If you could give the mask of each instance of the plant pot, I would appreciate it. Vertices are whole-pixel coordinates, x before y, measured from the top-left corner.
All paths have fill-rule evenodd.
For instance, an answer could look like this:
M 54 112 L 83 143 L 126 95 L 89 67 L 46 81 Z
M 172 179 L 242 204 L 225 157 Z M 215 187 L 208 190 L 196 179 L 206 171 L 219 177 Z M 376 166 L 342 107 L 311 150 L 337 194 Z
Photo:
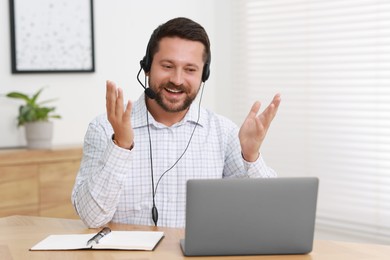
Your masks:
M 25 123 L 25 129 L 27 144 L 27 148 L 30 149 L 50 149 L 52 145 L 53 129 L 53 123 L 48 121 L 39 121 L 35 122 Z

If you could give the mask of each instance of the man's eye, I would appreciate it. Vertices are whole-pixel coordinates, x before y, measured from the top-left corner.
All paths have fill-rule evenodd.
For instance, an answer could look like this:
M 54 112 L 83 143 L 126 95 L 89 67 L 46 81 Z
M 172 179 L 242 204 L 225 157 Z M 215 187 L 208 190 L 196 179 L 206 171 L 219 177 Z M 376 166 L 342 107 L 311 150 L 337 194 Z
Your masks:
M 170 65 L 162 65 L 163 68 L 167 69 L 171 69 L 173 67 Z

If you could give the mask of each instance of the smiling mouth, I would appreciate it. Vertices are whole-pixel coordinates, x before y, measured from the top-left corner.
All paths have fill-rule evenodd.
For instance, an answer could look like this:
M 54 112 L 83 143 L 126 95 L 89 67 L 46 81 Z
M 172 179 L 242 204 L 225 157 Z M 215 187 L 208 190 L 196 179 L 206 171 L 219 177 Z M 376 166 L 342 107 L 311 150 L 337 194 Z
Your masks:
M 166 91 L 170 93 L 177 94 L 183 93 L 183 91 L 182 90 L 167 88 L 165 88 Z

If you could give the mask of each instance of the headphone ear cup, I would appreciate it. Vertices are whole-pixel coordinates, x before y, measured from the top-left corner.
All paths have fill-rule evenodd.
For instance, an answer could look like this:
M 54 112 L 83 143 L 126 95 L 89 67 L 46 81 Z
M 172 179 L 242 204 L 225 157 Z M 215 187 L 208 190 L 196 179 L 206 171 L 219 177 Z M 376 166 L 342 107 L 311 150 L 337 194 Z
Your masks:
M 210 75 L 210 70 L 209 63 L 206 63 L 204 66 L 202 74 L 202 82 L 203 82 L 207 81 Z
M 150 70 L 151 65 L 147 56 L 146 54 L 140 62 L 140 65 L 142 69 L 143 69 L 145 73 L 148 73 Z

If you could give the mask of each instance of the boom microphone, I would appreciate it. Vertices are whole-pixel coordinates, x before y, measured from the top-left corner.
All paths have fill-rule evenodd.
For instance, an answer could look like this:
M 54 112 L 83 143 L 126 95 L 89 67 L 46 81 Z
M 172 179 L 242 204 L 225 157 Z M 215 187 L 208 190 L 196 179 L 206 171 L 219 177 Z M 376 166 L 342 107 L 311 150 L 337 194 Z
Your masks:
M 145 88 L 145 95 L 151 99 L 155 99 L 156 97 L 156 93 L 150 88 Z
M 145 87 L 146 83 L 146 75 L 145 78 L 145 85 L 140 81 L 139 77 L 140 73 L 143 68 L 142 69 L 142 64 L 141 67 L 137 75 L 137 79 L 140 84 L 144 89 L 144 92 L 147 97 L 151 99 L 155 99 L 156 98 L 156 94 L 151 88 L 147 88 Z

